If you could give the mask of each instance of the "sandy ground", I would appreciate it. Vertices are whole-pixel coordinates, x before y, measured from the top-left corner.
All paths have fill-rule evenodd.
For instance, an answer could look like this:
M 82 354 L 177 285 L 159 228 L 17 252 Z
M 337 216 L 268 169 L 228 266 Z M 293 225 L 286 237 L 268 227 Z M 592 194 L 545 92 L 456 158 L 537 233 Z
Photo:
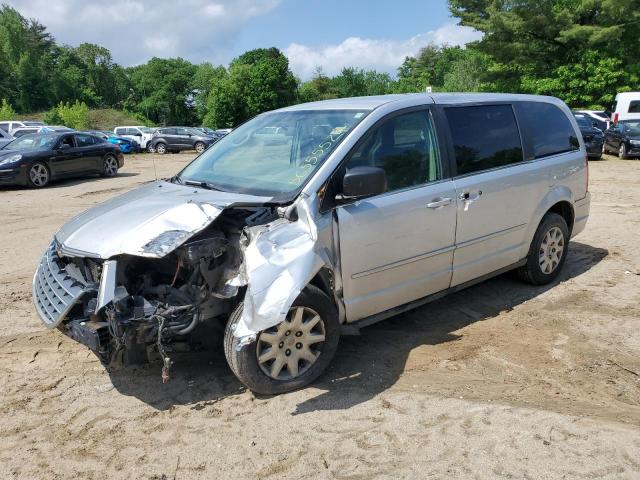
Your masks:
M 221 351 L 185 355 L 178 359 L 170 384 L 162 385 L 158 364 L 108 374 L 90 352 L 59 333 L 44 330 L 31 305 L 30 280 L 40 256 L 55 230 L 67 219 L 90 206 L 155 178 L 150 155 L 129 157 L 118 178 L 65 181 L 41 192 L 10 187 L 0 190 L 0 478 L 138 478 L 161 479 L 221 478 L 507 478 L 530 479 L 589 478 L 640 479 L 640 258 L 640 162 L 612 159 L 591 163 L 592 216 L 585 232 L 575 239 L 559 284 L 535 289 L 505 275 L 406 314 L 367 328 L 360 337 L 345 337 L 331 370 L 310 388 L 277 397 L 257 397 L 244 389 L 228 370 Z M 156 158 L 158 175 L 171 175 L 192 158 L 187 154 Z

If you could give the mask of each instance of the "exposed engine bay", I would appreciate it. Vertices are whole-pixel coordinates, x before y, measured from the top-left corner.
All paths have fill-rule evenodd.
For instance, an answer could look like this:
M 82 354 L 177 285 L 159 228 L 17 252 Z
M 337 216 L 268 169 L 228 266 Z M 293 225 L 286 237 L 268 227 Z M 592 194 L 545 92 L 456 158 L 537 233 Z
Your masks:
M 244 208 L 227 208 L 213 223 L 161 259 L 124 254 L 108 260 L 65 256 L 63 249 L 56 259 L 57 266 L 76 281 L 85 285 L 85 293 L 66 315 L 66 319 L 58 325 L 64 333 L 92 349 L 105 364 L 116 367 L 160 359 L 163 363 L 162 376 L 164 382 L 168 381 L 171 364 L 171 352 L 189 350 L 208 338 L 212 329 L 223 329 L 228 316 L 243 298 L 246 287 L 237 278 L 242 270 L 243 259 L 241 242 L 246 242 L 244 229 L 256 225 L 263 225 L 278 219 L 282 212 L 274 207 L 263 206 Z M 153 240 L 162 248 L 163 238 Z M 209 332 L 200 336 L 193 334 L 205 331 Z M 151 243 L 146 248 L 155 248 Z

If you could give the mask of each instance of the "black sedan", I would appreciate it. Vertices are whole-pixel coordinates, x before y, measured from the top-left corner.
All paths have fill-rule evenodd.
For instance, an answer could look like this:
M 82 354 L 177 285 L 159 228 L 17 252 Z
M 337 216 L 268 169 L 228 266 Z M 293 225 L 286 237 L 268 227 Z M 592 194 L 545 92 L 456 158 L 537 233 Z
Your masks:
M 625 159 L 632 157 L 640 157 L 640 120 L 622 120 L 605 131 L 605 138 L 603 150 L 605 153 L 610 152 L 617 153 L 620 158 Z
M 163 154 L 167 152 L 175 152 L 193 149 L 201 153 L 219 139 L 212 136 L 206 135 L 202 132 L 193 128 L 185 127 L 164 127 L 158 129 L 154 134 L 147 147 L 148 151 Z
M 124 158 L 119 147 L 92 135 L 75 133 L 51 133 L 26 135 L 7 144 L 0 151 L 0 185 L 16 184 L 39 188 L 45 187 L 53 180 L 63 178 L 96 174 L 106 177 L 113 177 L 124 164 Z
M 603 131 L 593 125 L 593 122 L 590 118 L 583 114 L 578 114 L 574 115 L 580 129 L 585 145 L 587 152 L 587 156 L 591 159 L 601 159 L 603 151 L 604 136 Z

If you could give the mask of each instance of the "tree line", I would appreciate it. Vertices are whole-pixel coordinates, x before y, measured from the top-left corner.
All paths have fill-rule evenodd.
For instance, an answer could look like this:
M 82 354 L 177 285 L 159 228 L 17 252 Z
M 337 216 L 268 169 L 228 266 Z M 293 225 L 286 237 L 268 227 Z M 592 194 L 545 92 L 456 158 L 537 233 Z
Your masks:
M 545 94 L 559 97 L 573 107 L 609 107 L 617 91 L 640 90 L 640 0 L 449 0 L 450 11 L 461 23 L 484 33 L 481 40 L 462 47 L 428 45 L 415 56 L 406 58 L 394 77 L 386 73 L 346 67 L 337 76 L 329 77 L 318 67 L 312 79 L 303 82 L 292 74 L 287 58 L 276 48 L 250 50 L 236 58 L 226 67 L 206 63 L 195 64 L 180 58 L 153 58 L 143 65 L 123 67 L 114 62 L 108 49 L 88 42 L 75 47 L 59 44 L 37 20 L 24 18 L 17 10 L 4 4 L 0 9 L 0 111 L 24 113 L 48 111 L 49 118 L 58 118 L 70 108 L 113 108 L 125 110 L 145 122 L 157 124 L 203 125 L 220 128 L 234 126 L 264 111 L 296 103 L 341 97 L 424 91 L 428 85 L 435 91 L 494 91 Z

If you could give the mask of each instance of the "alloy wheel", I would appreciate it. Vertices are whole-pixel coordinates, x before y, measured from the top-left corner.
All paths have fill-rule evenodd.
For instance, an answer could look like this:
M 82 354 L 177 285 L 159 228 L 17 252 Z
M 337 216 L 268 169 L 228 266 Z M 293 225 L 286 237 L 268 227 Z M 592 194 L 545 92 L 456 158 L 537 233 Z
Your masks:
M 297 306 L 290 309 L 285 321 L 276 326 L 262 332 L 257 339 L 256 353 L 259 366 L 266 375 L 277 380 L 291 380 L 305 373 L 317 361 L 321 354 L 321 349 L 326 334 L 324 322 L 318 313 L 307 307 Z
M 46 186 L 49 181 L 49 173 L 47 169 L 44 165 L 38 163 L 33 165 L 29 171 L 29 176 L 32 183 L 37 187 L 42 187 Z
M 626 155 L 626 148 L 624 144 L 625 143 L 622 143 L 619 148 L 619 158 L 623 159 Z
M 155 149 L 158 154 L 162 154 L 166 153 L 166 147 L 164 144 L 160 143 L 161 144 L 156 145 Z
M 109 176 L 114 176 L 117 174 L 118 168 L 117 160 L 113 157 L 112 156 L 108 156 L 104 161 L 104 170 L 106 175 Z
M 560 263 L 564 251 L 565 241 L 562 231 L 557 227 L 553 227 L 545 235 L 541 244 L 539 252 L 539 263 L 541 271 L 546 274 L 550 274 L 553 273 Z
M 196 149 L 197 153 L 202 153 L 205 149 L 205 145 L 201 143 L 197 143 L 195 146 L 195 151 Z

